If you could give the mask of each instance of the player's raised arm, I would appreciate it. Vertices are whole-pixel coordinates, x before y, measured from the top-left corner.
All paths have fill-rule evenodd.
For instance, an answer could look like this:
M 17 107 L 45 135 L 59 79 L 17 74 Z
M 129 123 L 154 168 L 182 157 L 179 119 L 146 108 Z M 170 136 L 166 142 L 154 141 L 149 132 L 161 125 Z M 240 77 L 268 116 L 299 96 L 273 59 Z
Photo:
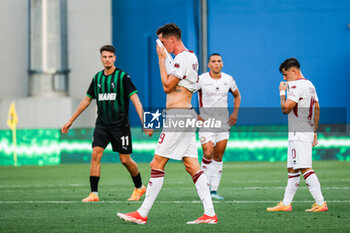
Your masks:
M 281 81 L 280 84 L 279 88 L 280 92 L 280 100 L 282 112 L 285 114 L 289 114 L 296 105 L 296 104 L 297 103 L 290 99 L 286 99 L 286 96 L 287 82 Z
M 139 99 L 138 95 L 135 93 L 130 96 L 130 99 L 133 103 L 138 114 L 141 121 L 142 126 L 143 124 L 143 117 L 144 111 L 140 100 Z M 153 134 L 153 130 L 151 129 L 144 129 L 145 134 L 151 137 Z
M 164 92 L 168 94 L 169 93 L 175 88 L 180 80 L 177 78 L 171 75 L 168 75 L 165 64 L 166 56 L 165 48 L 160 48 L 157 44 L 157 52 L 159 60 L 159 62 L 160 74 Z
M 90 97 L 86 96 L 84 97 L 80 103 L 75 112 L 67 123 L 61 128 L 62 133 L 66 133 L 70 130 L 69 129 L 78 116 L 89 106 L 92 100 Z

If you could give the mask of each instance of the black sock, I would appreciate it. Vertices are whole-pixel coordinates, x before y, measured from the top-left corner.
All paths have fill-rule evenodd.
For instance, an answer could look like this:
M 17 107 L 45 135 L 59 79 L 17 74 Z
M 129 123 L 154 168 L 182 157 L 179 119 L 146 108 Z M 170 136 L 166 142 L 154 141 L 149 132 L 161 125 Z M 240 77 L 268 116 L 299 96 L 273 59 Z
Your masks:
M 90 182 L 91 192 L 98 192 L 98 184 L 100 177 L 96 176 L 90 176 Z
M 134 183 L 135 188 L 141 188 L 142 184 L 140 173 L 137 173 L 139 174 L 133 177 L 132 178 L 132 179 Z

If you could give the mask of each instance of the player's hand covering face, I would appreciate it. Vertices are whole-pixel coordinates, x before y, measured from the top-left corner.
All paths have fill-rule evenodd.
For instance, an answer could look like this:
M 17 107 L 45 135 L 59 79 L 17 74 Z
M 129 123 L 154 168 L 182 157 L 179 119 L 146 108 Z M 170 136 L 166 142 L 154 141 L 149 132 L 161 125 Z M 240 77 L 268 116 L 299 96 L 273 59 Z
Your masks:
M 159 34 L 158 37 L 159 39 L 162 43 L 168 53 L 173 53 L 174 41 L 175 41 L 174 37 L 170 36 L 166 37 L 163 37 L 162 34 Z
M 166 57 L 166 55 L 165 48 L 160 48 L 157 44 L 157 51 L 158 57 L 160 61 L 165 61 Z

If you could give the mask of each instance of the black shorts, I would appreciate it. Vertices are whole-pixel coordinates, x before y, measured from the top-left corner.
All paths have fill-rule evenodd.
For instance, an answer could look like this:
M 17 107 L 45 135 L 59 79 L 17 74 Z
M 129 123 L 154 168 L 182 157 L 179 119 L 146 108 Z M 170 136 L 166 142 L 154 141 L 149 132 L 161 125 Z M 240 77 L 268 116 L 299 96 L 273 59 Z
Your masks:
M 96 125 L 93 136 L 92 141 L 92 147 L 97 147 L 95 146 L 101 147 L 105 149 L 110 142 L 111 142 L 113 151 L 118 152 L 122 154 L 128 154 L 132 153 L 132 144 L 130 128 L 128 127 L 115 128 L 98 125 Z

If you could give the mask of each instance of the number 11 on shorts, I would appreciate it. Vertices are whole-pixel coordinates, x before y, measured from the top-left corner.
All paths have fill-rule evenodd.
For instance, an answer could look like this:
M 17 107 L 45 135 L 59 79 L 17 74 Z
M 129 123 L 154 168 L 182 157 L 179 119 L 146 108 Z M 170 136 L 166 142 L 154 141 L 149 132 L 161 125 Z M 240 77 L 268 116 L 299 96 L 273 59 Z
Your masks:
M 122 142 L 122 146 L 128 146 L 129 144 L 129 137 L 127 136 L 122 136 L 121 138 Z

